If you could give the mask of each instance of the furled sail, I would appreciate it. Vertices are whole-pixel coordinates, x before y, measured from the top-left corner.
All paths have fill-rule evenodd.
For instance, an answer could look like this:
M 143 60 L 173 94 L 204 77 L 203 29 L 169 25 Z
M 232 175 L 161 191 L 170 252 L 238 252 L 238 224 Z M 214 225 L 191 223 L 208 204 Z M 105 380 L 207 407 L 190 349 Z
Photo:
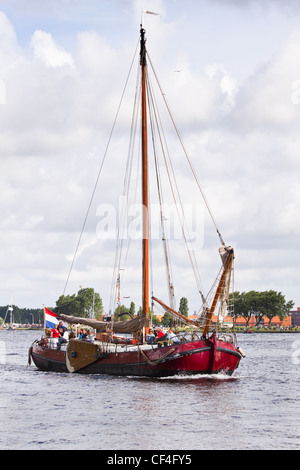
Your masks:
M 131 320 L 127 320 L 114 322 L 107 322 L 99 321 L 95 319 L 71 316 L 63 314 L 59 314 L 57 318 L 72 324 L 80 324 L 85 325 L 98 330 L 99 332 L 112 331 L 119 333 L 133 333 L 138 331 L 149 324 L 149 319 L 143 316 L 137 317 Z
M 220 295 L 220 306 L 218 314 L 219 320 L 222 323 L 224 320 L 226 315 L 230 314 L 229 307 L 229 298 L 230 288 L 232 280 L 233 271 L 234 257 L 234 253 L 230 261 L 229 265 L 227 269 L 222 288 Z M 226 248 L 222 246 L 219 250 L 223 266 L 224 266 L 228 255 L 228 248 L 231 249 L 231 247 Z
M 227 313 L 228 307 L 228 300 L 231 280 L 233 275 L 234 251 L 231 246 L 225 246 L 220 248 L 219 252 L 222 260 L 222 266 L 216 280 L 209 293 L 206 299 L 206 303 L 204 303 L 198 317 L 198 321 L 204 328 L 204 337 L 207 333 L 218 302 L 220 303 L 219 317 L 221 321 Z

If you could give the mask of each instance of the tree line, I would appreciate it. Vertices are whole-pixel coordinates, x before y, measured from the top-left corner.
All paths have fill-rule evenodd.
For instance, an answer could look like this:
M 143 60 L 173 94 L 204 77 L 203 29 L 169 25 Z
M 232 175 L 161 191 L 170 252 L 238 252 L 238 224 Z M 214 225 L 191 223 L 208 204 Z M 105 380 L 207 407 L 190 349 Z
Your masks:
M 95 293 L 93 288 L 80 289 L 77 294 L 63 296 L 65 295 L 60 296 L 56 303 L 56 306 L 53 310 L 54 312 L 81 317 L 92 317 L 100 320 L 104 317 L 111 317 L 111 313 L 105 315 L 102 300 L 99 293 Z M 122 304 L 118 305 L 113 313 L 113 317 L 114 321 L 131 319 L 136 315 L 142 315 L 142 307 L 140 307 L 136 310 L 135 302 L 131 302 L 129 308 Z M 161 323 L 166 326 L 170 326 L 173 317 L 168 313 L 166 311 L 161 322 L 155 315 L 152 316 L 152 320 L 154 325 Z M 188 316 L 188 299 L 184 297 L 180 299 L 179 312 L 186 317 Z
M 61 295 L 56 302 L 56 306 L 45 306 L 50 310 L 54 312 L 84 318 L 90 317 L 102 320 L 105 315 L 103 304 L 100 294 L 92 288 L 81 288 L 76 294 L 70 295 Z M 13 304 L 13 323 L 20 324 L 44 324 L 44 317 L 43 308 L 37 309 L 20 308 Z M 114 320 L 124 320 L 132 318 L 136 315 L 142 315 L 142 307 L 136 308 L 135 303 L 132 301 L 129 308 L 124 305 L 118 305 L 113 313 Z M 154 325 L 161 323 L 166 326 L 170 326 L 172 319 L 170 313 L 165 313 L 161 322 L 154 314 L 152 317 Z M 183 315 L 188 316 L 188 301 L 184 296 L 180 301 L 179 312 Z M 0 323 L 2 323 L 6 316 L 6 323 L 9 323 L 10 317 L 7 306 L 0 307 Z
M 248 326 L 251 316 L 255 317 L 257 326 L 262 321 L 263 317 L 268 318 L 270 323 L 275 316 L 279 317 L 281 321 L 289 314 L 294 305 L 294 301 L 286 301 L 285 297 L 282 293 L 271 290 L 262 292 L 252 291 L 246 292 L 241 292 L 237 291 L 230 295 L 234 300 L 234 311 L 231 315 L 235 322 L 238 316 L 243 316 Z M 102 320 L 104 313 L 103 303 L 99 293 L 95 292 L 94 288 L 86 288 L 78 290 L 77 294 L 69 295 L 61 295 L 57 301 L 55 307 L 46 306 L 55 313 L 60 313 L 84 318 L 91 317 Z M 14 323 L 26 324 L 27 323 L 43 324 L 43 309 L 37 309 L 19 308 L 13 304 L 13 317 Z M 137 310 L 133 301 L 129 308 L 124 305 L 118 305 L 113 313 L 115 321 L 120 320 L 129 319 L 135 316 L 143 314 L 141 306 Z M 167 312 L 165 312 L 161 321 L 153 314 L 152 319 L 154 325 L 161 323 L 165 326 L 170 326 L 172 322 L 172 316 Z M 189 312 L 188 301 L 186 297 L 181 297 L 178 312 L 187 317 Z M 0 307 L 0 323 L 6 317 L 6 322 L 9 323 L 9 312 L 7 312 L 8 306 Z
M 259 325 L 264 317 L 268 318 L 270 325 L 272 320 L 276 316 L 278 316 L 281 322 L 288 315 L 294 306 L 294 301 L 285 301 L 285 296 L 280 292 L 272 290 L 260 292 L 254 291 L 253 290 L 248 292 L 241 292 L 237 291 L 230 295 L 234 300 L 234 311 L 233 316 L 235 322 L 238 316 L 242 316 L 246 320 L 246 324 L 248 325 L 251 317 L 255 317 L 256 321 L 256 325 Z
M 43 312 L 43 308 L 39 309 L 20 308 L 16 305 L 12 305 L 13 311 L 13 323 L 18 324 L 43 324 L 43 318 L 44 314 Z M 9 304 L 6 306 L 0 306 L 0 324 L 3 323 L 5 318 L 6 318 L 5 322 L 8 323 L 10 322 L 10 315 L 8 311 Z

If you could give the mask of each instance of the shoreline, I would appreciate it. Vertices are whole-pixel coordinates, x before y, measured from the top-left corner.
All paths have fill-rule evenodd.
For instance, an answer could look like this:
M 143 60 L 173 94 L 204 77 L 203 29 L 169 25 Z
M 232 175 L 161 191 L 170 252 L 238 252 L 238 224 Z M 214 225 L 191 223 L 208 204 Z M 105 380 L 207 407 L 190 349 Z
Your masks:
M 242 328 L 235 328 L 237 329 L 229 328 L 219 328 L 217 331 L 220 333 L 229 333 L 250 334 L 257 333 L 261 334 L 272 333 L 270 334 L 279 333 L 300 333 L 300 327 L 294 327 L 290 329 L 282 329 L 271 327 L 272 328 L 265 327 L 267 328 L 261 327 L 262 328 L 252 327 L 248 328 L 244 327 Z M 43 331 L 43 328 L 28 328 L 25 327 L 21 328 L 13 328 L 15 329 L 0 328 L 0 331 Z M 198 330 L 193 330 L 196 331 Z
M 237 328 L 236 330 L 232 329 L 232 332 L 243 334 L 251 334 L 256 333 L 261 334 L 265 334 L 269 333 L 273 334 L 277 333 L 281 334 L 282 333 L 300 333 L 300 328 L 283 329 L 275 328 L 263 328 L 252 327 L 248 328 L 245 328 L 241 329 Z M 221 328 L 217 331 L 222 332 L 227 332 L 227 333 L 231 331 L 230 329 Z

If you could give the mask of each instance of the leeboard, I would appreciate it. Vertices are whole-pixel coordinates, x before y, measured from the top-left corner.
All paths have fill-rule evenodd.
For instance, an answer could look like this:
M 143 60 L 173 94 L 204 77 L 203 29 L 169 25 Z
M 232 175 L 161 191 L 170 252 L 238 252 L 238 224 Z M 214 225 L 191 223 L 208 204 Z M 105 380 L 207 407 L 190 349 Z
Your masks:
M 75 372 L 92 363 L 96 361 L 100 357 L 99 350 L 98 346 L 92 343 L 86 342 L 79 340 L 75 339 L 71 339 L 67 347 L 66 354 L 66 364 L 69 372 Z

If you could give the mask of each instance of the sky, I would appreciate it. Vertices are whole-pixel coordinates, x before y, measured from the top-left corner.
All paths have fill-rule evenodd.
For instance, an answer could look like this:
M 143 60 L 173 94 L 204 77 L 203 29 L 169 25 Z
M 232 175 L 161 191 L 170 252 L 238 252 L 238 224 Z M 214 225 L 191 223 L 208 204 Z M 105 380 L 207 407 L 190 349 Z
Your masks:
M 81 287 L 93 287 L 101 296 L 108 310 L 116 241 L 113 236 L 102 236 L 105 208 L 110 207 L 117 212 L 123 184 L 121 174 L 128 148 L 127 131 L 130 126 L 130 99 L 126 97 L 111 143 L 112 151 L 107 154 L 70 277 L 69 272 L 97 176 L 107 145 L 128 72 L 138 41 L 143 8 L 160 15 L 143 15 L 143 24 L 147 33 L 147 47 L 217 226 L 225 242 L 235 248 L 235 290 L 278 290 L 300 307 L 300 216 L 300 158 L 300 3 L 292 0 L 101 0 L 0 0 L 0 261 L 0 305 L 12 303 L 24 308 L 54 307 L 59 295 L 76 293 Z M 219 241 L 207 214 L 199 208 L 198 229 L 195 248 L 205 292 L 214 280 L 219 268 L 218 253 Z M 122 302 L 132 301 L 141 306 L 139 242 L 135 240 L 128 266 L 122 266 Z M 200 307 L 200 299 L 180 250 L 176 249 L 173 269 L 178 268 L 176 293 L 177 309 L 180 297 L 187 296 L 191 314 Z M 191 188 L 191 175 L 181 168 L 182 161 L 178 159 L 179 176 L 186 185 L 187 205 L 198 209 L 198 195 Z M 154 276 L 154 294 L 167 302 L 168 298 L 162 287 L 165 273 L 161 262 Z

